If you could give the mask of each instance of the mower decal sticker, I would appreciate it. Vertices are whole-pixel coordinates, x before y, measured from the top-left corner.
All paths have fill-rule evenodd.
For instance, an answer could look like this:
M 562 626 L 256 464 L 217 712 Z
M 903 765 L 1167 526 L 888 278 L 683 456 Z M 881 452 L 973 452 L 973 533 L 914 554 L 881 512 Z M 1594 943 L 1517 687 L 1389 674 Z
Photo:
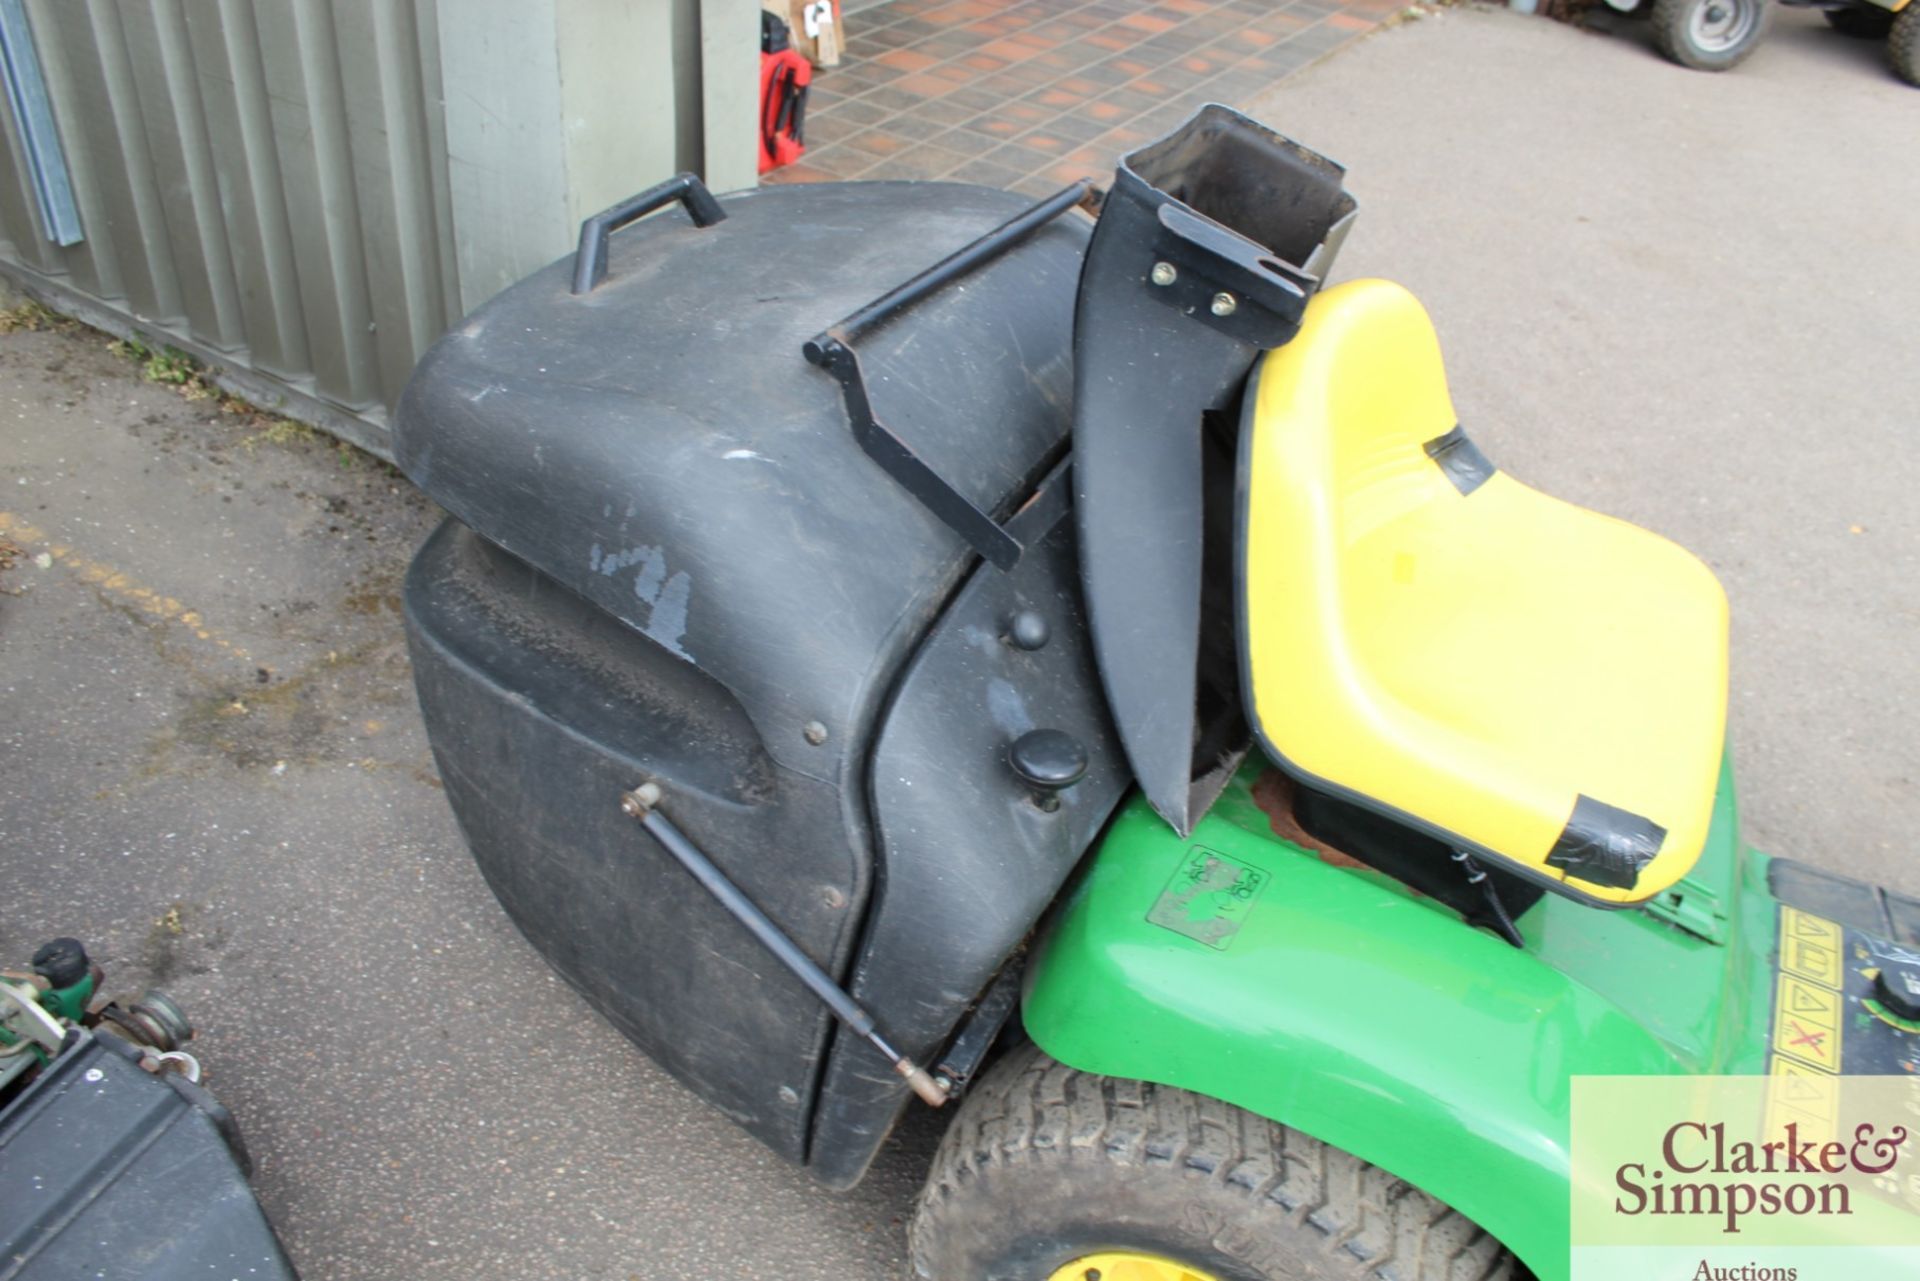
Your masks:
M 1834 1074 L 1813 1069 L 1790 1059 L 1775 1057 L 1770 1074 L 1782 1080 L 1782 1088 L 1772 1099 L 1781 1128 L 1789 1120 L 1801 1121 L 1801 1133 L 1811 1135 L 1832 1133 L 1837 1107 L 1838 1080 Z
M 1219 950 L 1226 950 L 1240 929 L 1271 877 L 1267 870 L 1196 844 L 1186 850 L 1162 893 L 1147 914 L 1147 921 Z
M 1920 1024 L 1900 1018 L 1881 1004 L 1876 982 L 1885 966 L 1920 967 L 1920 952 L 1882 937 L 1782 903 L 1779 916 L 1778 965 L 1773 997 L 1769 1071 L 1776 1076 L 1895 1076 L 1911 1078 L 1920 1089 Z
M 1771 1071 L 1777 1075 L 1838 1075 L 1843 1071 L 1844 1051 L 1842 1027 L 1846 1001 L 1842 991 L 1841 950 L 1845 941 L 1842 930 L 1834 922 L 1782 904 L 1779 931 L 1779 965 L 1774 1004 Z
M 1775 1048 L 1778 1054 L 1788 1056 L 1826 1072 L 1839 1072 L 1841 1064 L 1841 998 L 1839 993 L 1818 987 L 1783 973 L 1779 982 L 1775 1018 Z
M 1782 907 L 1780 935 L 1781 969 L 1814 983 L 1838 991 L 1842 986 L 1842 960 L 1843 936 L 1841 928 L 1833 922 L 1790 907 Z

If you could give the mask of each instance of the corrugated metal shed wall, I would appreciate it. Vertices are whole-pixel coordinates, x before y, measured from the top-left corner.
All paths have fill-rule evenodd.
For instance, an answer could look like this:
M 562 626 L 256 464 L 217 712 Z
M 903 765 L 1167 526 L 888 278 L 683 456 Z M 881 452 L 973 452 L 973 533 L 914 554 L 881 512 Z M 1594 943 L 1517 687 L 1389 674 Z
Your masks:
M 751 102 L 725 90 L 736 77 L 753 90 L 752 0 L 652 0 L 611 6 L 603 0 L 25 0 L 84 230 L 83 242 L 61 249 L 41 228 L 17 122 L 6 105 L 0 187 L 0 267 L 31 291 L 95 323 L 171 343 L 219 367 L 238 391 L 385 452 L 385 417 L 418 354 L 464 312 L 519 275 L 564 251 L 578 218 L 683 166 L 702 170 L 721 188 L 751 181 Z M 737 128 L 741 144 L 688 154 L 706 135 L 727 139 Z M 683 53 L 691 31 L 693 49 L 718 48 L 704 68 Z M 718 33 L 738 21 L 738 40 L 703 40 L 703 22 Z M 633 102 L 635 80 L 664 96 L 663 102 Z M 635 109 L 607 119 L 623 96 Z

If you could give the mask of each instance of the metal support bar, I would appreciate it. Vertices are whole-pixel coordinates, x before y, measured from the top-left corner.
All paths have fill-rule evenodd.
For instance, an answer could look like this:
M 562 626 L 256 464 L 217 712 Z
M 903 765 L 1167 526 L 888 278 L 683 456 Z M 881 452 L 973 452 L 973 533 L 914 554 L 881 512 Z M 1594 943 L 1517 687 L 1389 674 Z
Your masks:
M 1090 180 L 1081 179 L 1032 206 L 869 303 L 861 307 L 805 344 L 802 352 L 811 363 L 822 364 L 821 350 L 830 338 L 849 344 L 906 308 L 991 259 L 1005 253 L 1041 227 L 1071 209 L 1089 203 L 1094 190 Z
M 917 302 L 1019 244 L 1036 231 L 1068 210 L 1094 203 L 1098 193 L 1089 180 L 1080 180 L 1024 211 L 832 325 L 803 344 L 803 354 L 809 362 L 828 371 L 840 384 L 851 430 L 864 452 L 987 560 L 1003 571 L 1011 571 L 1023 554 L 1023 546 L 996 521 L 953 486 L 875 415 L 853 342 Z
M 1025 549 L 1004 528 L 951 484 L 875 416 L 855 349 L 832 337 L 826 337 L 818 363 L 839 381 L 851 429 L 860 448 L 890 476 L 965 540 L 974 550 L 1001 570 L 1009 572 L 1018 562 Z
M 772 921 L 658 808 L 663 793 L 657 783 L 647 782 L 621 795 L 621 811 L 638 820 L 647 832 L 787 969 L 804 983 L 845 1025 L 884 1055 L 919 1097 L 933 1107 L 943 1106 L 950 1096 L 950 1087 L 924 1070 L 890 1044 L 878 1031 L 873 1017 L 808 956 Z
M 1024 956 L 1016 955 L 992 981 L 973 1009 L 963 1020 L 935 1068 L 939 1077 L 952 1083 L 951 1090 L 956 1096 L 963 1094 L 1018 1005 L 1024 973 Z
M 22 0 L 0 0 L 0 75 L 18 128 L 23 155 L 32 180 L 46 238 L 62 247 L 81 243 L 83 235 L 65 158 L 53 116 L 52 107 Z

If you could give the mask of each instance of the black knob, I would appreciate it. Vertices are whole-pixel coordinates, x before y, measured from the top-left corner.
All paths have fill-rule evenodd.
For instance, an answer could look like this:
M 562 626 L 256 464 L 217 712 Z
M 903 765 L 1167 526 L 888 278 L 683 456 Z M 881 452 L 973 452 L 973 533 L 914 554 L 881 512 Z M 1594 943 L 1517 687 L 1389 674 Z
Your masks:
M 1015 774 L 1034 794 L 1036 803 L 1043 809 L 1051 811 L 1059 806 L 1058 792 L 1080 781 L 1089 769 L 1089 758 L 1085 746 L 1071 735 L 1059 730 L 1042 729 L 1028 732 L 1012 743 L 1009 749 L 1009 762 Z
M 1909 965 L 1890 962 L 1883 967 L 1875 980 L 1875 996 L 1887 1010 L 1903 1020 L 1920 1021 L 1920 966 Z
M 45 978 L 52 989 L 58 990 L 71 987 L 86 978 L 89 974 L 90 960 L 81 941 L 71 937 L 60 937 L 45 943 L 32 954 L 31 963 L 34 972 Z
M 1050 638 L 1050 626 L 1044 616 L 1035 611 L 1023 609 L 1013 614 L 1008 621 L 1005 640 L 1012 646 L 1023 651 L 1036 651 L 1045 646 Z

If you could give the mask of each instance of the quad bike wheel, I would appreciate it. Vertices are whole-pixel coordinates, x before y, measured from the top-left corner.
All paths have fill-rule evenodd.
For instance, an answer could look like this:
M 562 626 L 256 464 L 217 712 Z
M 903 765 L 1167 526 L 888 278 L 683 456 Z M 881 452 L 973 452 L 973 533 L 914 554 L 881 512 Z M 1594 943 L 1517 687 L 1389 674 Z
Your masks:
M 1767 0 L 1656 0 L 1651 13 L 1656 45 L 1665 56 L 1680 65 L 1696 70 L 1719 71 L 1730 69 L 1749 57 L 1764 37 L 1772 16 Z
M 1832 28 L 1845 35 L 1863 39 L 1877 39 L 1886 37 L 1891 30 L 1895 15 L 1887 10 L 1865 4 L 1850 4 L 1841 8 L 1823 10 L 1823 15 Z
M 1028 1045 L 1011 1052 L 969 1091 L 942 1142 L 909 1232 L 914 1273 L 925 1281 L 1286 1281 L 1306 1277 L 1368 1281 L 1513 1281 L 1524 1273 L 1501 1244 L 1461 1215 L 1388 1173 L 1322 1143 L 1222 1102 L 1177 1089 L 1077 1072 Z
M 1893 70 L 1898 77 L 1910 85 L 1920 86 L 1920 3 L 1912 3 L 1895 17 L 1888 39 L 1889 60 Z

